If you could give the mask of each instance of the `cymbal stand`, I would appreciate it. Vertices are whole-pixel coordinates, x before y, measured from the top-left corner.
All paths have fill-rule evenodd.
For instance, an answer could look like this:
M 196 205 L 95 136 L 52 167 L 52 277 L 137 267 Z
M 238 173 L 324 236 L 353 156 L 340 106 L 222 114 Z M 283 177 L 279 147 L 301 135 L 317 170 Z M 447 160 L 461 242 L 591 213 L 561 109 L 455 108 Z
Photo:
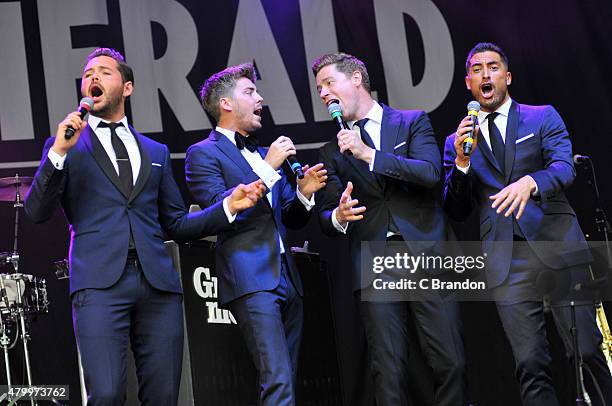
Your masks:
M 8 352 L 9 348 L 10 340 L 7 334 L 7 327 L 4 322 L 0 314 L 0 329 L 1 333 L 0 340 L 0 345 L 3 349 L 5 365 L 8 390 L 10 391 L 12 387 L 11 375 L 10 370 L 10 362 Z M 4 279 L 0 276 L 0 293 L 1 297 L 0 300 L 4 301 L 6 306 L 7 311 L 11 312 L 5 286 L 4 283 Z
M 19 175 L 15 174 L 16 181 L 15 185 L 16 191 L 16 196 L 14 205 L 15 209 L 14 245 L 13 250 L 13 254 L 9 260 L 12 264 L 15 271 L 13 275 L 15 276 L 17 293 L 17 310 L 23 344 L 24 357 L 26 366 L 27 384 L 32 387 L 33 384 L 29 350 L 28 343 L 31 338 L 27 331 L 26 321 L 25 317 L 24 304 L 22 298 L 22 290 L 20 274 L 18 273 L 19 267 L 18 241 L 19 233 L 19 209 L 23 207 L 20 194 L 20 188 Z M 36 405 L 35 401 L 31 397 L 31 405 Z

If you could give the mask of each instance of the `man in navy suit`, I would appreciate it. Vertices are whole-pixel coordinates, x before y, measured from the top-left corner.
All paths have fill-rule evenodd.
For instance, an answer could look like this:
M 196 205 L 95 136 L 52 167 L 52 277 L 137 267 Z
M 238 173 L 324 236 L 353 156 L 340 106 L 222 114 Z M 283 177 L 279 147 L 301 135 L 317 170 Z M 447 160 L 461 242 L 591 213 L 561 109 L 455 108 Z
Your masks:
M 47 140 L 39 169 L 25 203 L 26 212 L 34 222 L 42 222 L 51 217 L 58 205 L 62 207 L 70 226 L 71 235 L 70 258 L 70 289 L 72 301 L 74 330 L 81 356 L 89 405 L 124 405 L 126 396 L 126 359 L 129 343 L 134 354 L 139 384 L 139 399 L 143 405 L 177 405 L 183 347 L 182 293 L 179 278 L 163 242 L 167 236 L 181 242 L 232 229 L 231 221 L 237 212 L 254 205 L 263 192 L 262 184 L 240 185 L 222 202 L 200 213 L 188 214 L 172 174 L 170 155 L 167 147 L 141 135 L 128 125 L 123 104 L 133 91 L 133 74 L 120 52 L 107 48 L 99 48 L 89 55 L 82 77 L 81 94 L 93 98 L 94 104 L 87 121 L 82 120 L 78 112 L 71 113 L 58 125 L 56 136 Z M 64 134 L 69 126 L 76 131 L 72 138 L 66 139 Z
M 186 175 L 189 188 L 198 204 L 206 208 L 222 200 L 237 184 L 262 180 L 267 187 L 267 196 L 254 207 L 244 211 L 235 218 L 235 229 L 219 234 L 216 249 L 216 263 L 219 286 L 220 305 L 228 307 L 236 318 L 259 374 L 259 403 L 268 406 L 294 405 L 298 355 L 303 321 L 302 302 L 302 284 L 286 240 L 286 228 L 300 228 L 308 221 L 314 202 L 314 193 L 325 186 L 326 172 L 319 163 L 311 168 L 304 166 L 304 179 L 297 179 L 297 192 L 279 168 L 288 157 L 297 153 L 290 138 L 282 136 L 273 142 L 267 151 L 258 147 L 253 132 L 261 128 L 261 117 L 263 98 L 256 92 L 254 65 L 244 64 L 230 67 L 209 77 L 201 89 L 201 101 L 206 110 L 218 124 L 208 138 L 189 147 L 186 159 Z
M 559 405 L 552 385 L 551 364 L 544 320 L 542 294 L 558 285 L 567 289 L 586 275 L 586 265 L 592 259 L 575 215 L 563 191 L 575 178 L 570 139 L 562 119 L 552 106 L 530 106 L 517 103 L 510 98 L 508 91 L 512 76 L 508 69 L 508 58 L 496 44 L 479 43 L 470 51 L 466 63 L 465 85 L 482 107 L 478 115 L 478 139 L 470 155 L 464 155 L 463 144 L 471 128 L 470 117 L 464 118 L 456 132 L 447 138 L 445 148 L 445 207 L 453 218 L 464 221 L 475 207 L 480 214 L 480 237 L 483 242 L 483 249 L 488 255 L 487 280 L 496 298 L 498 313 L 514 354 L 522 401 L 525 406 Z M 594 404 L 601 404 L 591 378 L 595 376 L 605 399 L 612 402 L 612 380 L 599 346 L 602 338 L 597 329 L 593 304 L 584 301 L 576 310 L 580 351 L 591 374 L 585 373 L 585 382 Z M 570 313 L 565 300 L 552 305 L 552 314 L 569 356 L 573 353 L 569 334 Z M 537 279 L 547 274 L 557 281 L 536 287 Z
M 440 180 L 441 158 L 429 119 L 424 111 L 400 111 L 378 103 L 371 98 L 369 77 L 364 63 L 351 55 L 340 53 L 323 55 L 314 62 L 312 68 L 322 102 L 338 100 L 350 130 L 339 130 L 336 140 L 326 144 L 320 151 L 321 160 L 328 170 L 328 184 L 319 206 L 320 222 L 324 233 L 334 236 L 348 233 L 353 273 L 352 287 L 356 296 L 362 298 L 359 305 L 372 362 L 376 401 L 379 406 L 409 404 L 407 389 L 411 385 L 407 376 L 409 349 L 408 318 L 413 317 L 425 356 L 435 375 L 435 405 L 466 405 L 463 344 L 460 334 L 459 316 L 456 304 L 433 300 L 403 301 L 363 300 L 364 295 L 372 292 L 373 272 L 361 273 L 361 242 L 366 241 L 405 241 L 406 251 L 420 254 L 424 242 L 444 241 L 446 237 L 444 212 L 434 198 L 432 189 Z

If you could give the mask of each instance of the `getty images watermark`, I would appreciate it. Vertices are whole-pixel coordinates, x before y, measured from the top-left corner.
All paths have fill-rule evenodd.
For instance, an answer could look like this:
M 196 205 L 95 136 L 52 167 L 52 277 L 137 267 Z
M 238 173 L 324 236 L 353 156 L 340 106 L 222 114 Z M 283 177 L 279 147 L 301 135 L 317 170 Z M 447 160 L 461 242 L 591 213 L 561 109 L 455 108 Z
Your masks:
M 423 300 L 498 301 L 517 299 L 517 291 L 521 295 L 520 300 L 542 300 L 545 296 L 557 299 L 594 298 L 611 299 L 612 295 L 609 284 L 599 284 L 595 293 L 592 281 L 608 272 L 606 264 L 598 263 L 597 258 L 605 255 L 603 243 L 591 243 L 591 247 L 574 243 L 507 241 L 484 244 L 479 241 L 460 242 L 454 241 L 380 241 L 376 242 L 361 242 L 361 299 L 367 301 L 419 301 Z M 583 251 L 590 251 L 594 261 L 569 267 L 563 265 L 572 256 L 584 258 Z M 526 255 L 531 257 L 529 261 L 530 267 L 523 269 L 519 267 Z M 509 274 L 510 265 L 520 272 Z M 560 257 L 558 252 L 563 252 L 564 256 Z
M 486 282 L 478 281 L 467 278 L 460 280 L 448 280 L 444 277 L 426 277 L 414 278 L 402 277 L 397 280 L 384 280 L 382 275 L 385 271 L 414 276 L 418 272 L 423 272 L 430 275 L 435 274 L 454 272 L 458 274 L 462 274 L 467 271 L 482 271 L 485 267 L 486 254 L 476 256 L 462 255 L 457 256 L 443 255 L 426 255 L 422 253 L 416 256 L 405 252 L 395 252 L 394 255 L 373 256 L 372 261 L 372 272 L 380 276 L 375 278 L 372 283 L 372 287 L 376 290 L 395 289 L 406 290 L 414 290 L 418 289 L 425 290 L 486 290 Z

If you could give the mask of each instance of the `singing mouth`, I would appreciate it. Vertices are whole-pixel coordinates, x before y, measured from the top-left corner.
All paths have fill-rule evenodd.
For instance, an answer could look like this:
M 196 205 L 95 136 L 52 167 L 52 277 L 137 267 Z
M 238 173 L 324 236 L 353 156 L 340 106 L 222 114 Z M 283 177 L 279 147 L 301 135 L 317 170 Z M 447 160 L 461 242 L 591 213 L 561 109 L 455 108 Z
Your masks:
M 257 108 L 259 109 L 254 110 L 254 114 L 257 116 L 261 117 L 262 112 L 262 108 Z
M 481 91 L 484 97 L 487 98 L 491 97 L 492 96 L 494 92 L 494 88 L 492 84 L 490 83 L 483 83 L 481 86 Z
M 100 97 L 104 93 L 103 90 L 100 86 L 96 85 L 92 85 L 90 88 L 90 94 L 94 99 Z

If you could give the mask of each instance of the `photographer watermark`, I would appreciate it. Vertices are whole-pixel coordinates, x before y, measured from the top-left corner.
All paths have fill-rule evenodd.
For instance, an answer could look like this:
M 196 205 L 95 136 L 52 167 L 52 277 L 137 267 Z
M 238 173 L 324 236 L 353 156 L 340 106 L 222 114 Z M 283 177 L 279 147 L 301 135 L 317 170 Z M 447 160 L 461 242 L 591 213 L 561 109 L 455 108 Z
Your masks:
M 603 246 L 595 243 L 588 247 L 573 243 L 512 241 L 489 243 L 485 246 L 479 241 L 462 242 L 390 241 L 362 242 L 361 259 L 361 298 L 367 301 L 405 301 L 438 300 L 483 301 L 517 299 L 516 292 L 520 292 L 520 300 L 539 300 L 553 294 L 550 290 L 551 283 L 543 284 L 541 276 L 543 271 L 554 284 L 554 297 L 561 299 L 577 297 L 594 297 L 595 293 L 586 292 L 579 287 L 592 285 L 591 281 L 608 271 L 597 264 L 596 259 Z M 561 266 L 575 258 L 585 258 L 585 251 L 592 253 L 593 263 L 577 263 L 570 266 Z M 597 294 L 603 298 L 612 297 L 604 286 Z M 529 266 L 521 268 L 524 257 L 528 257 Z M 519 272 L 509 273 L 510 265 Z M 560 257 L 557 252 L 564 252 L 566 256 Z M 598 269 L 593 276 L 592 268 Z

